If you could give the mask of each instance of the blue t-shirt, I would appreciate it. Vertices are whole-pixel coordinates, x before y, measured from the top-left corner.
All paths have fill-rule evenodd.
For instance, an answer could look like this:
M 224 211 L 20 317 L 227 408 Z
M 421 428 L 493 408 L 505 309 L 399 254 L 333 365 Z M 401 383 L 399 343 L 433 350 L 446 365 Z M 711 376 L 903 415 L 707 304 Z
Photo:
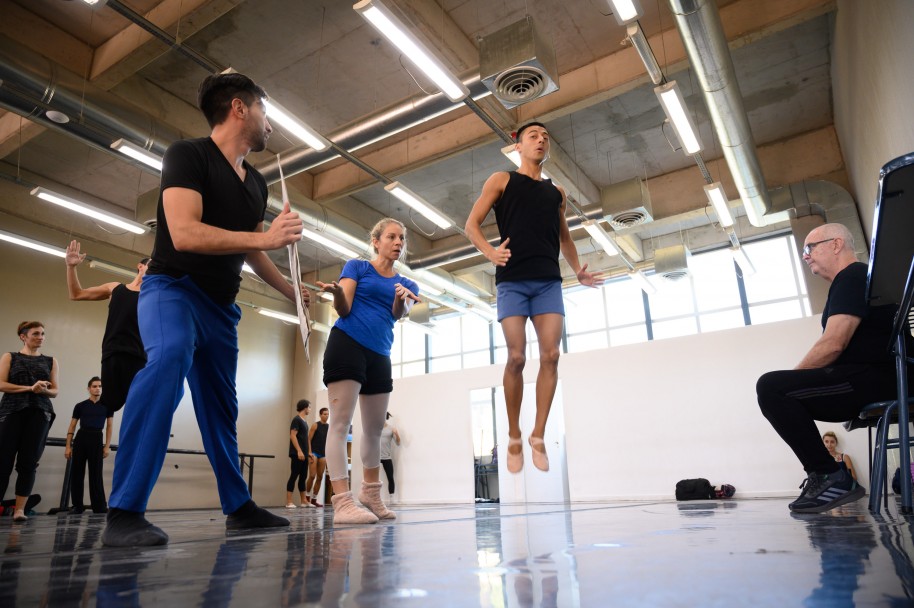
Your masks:
M 104 429 L 106 420 L 110 415 L 106 406 L 100 401 L 94 403 L 90 400 L 86 400 L 75 405 L 72 418 L 80 420 L 80 428 L 90 430 L 100 430 Z
M 385 356 L 389 356 L 393 340 L 393 328 L 397 319 L 391 314 L 395 296 L 395 284 L 399 283 L 418 296 L 419 288 L 415 282 L 398 274 L 389 278 L 381 276 L 367 260 L 350 260 L 344 266 L 340 277 L 354 280 L 357 284 L 349 315 L 337 319 L 335 326 L 363 346 Z

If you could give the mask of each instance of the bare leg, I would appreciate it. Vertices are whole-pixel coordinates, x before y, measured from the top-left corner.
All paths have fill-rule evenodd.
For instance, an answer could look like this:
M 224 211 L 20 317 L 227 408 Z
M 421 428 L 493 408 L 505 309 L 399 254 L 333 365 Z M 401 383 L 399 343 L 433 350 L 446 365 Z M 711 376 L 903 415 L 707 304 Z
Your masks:
M 554 313 L 532 316 L 532 320 L 539 344 L 540 364 L 536 387 L 536 421 L 530 436 L 541 439 L 544 437 L 545 429 L 557 385 L 558 377 L 557 369 L 560 352 L 560 343 L 564 318 L 561 314 Z
M 503 383 L 508 422 L 508 438 L 519 439 L 521 435 L 519 420 L 524 386 L 522 373 L 525 366 L 526 355 L 525 357 L 526 339 L 525 328 L 527 317 L 521 316 L 511 316 L 502 320 L 501 324 L 507 347 L 507 360 L 503 377 Z M 509 446 L 509 451 L 516 447 L 514 453 L 520 453 L 521 448 L 519 444 L 515 446 Z
M 323 457 L 316 460 L 315 471 L 315 476 L 312 487 L 312 496 L 316 501 L 322 485 L 326 466 L 326 461 Z

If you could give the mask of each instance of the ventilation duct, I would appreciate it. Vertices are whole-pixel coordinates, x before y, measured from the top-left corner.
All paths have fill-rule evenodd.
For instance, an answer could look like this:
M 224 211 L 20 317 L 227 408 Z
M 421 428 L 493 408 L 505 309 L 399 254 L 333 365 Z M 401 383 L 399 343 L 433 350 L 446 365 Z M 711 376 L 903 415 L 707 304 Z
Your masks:
M 680 244 L 655 250 L 654 263 L 655 274 L 671 281 L 677 281 L 685 278 L 688 274 L 688 259 L 691 254 L 686 246 Z
M 49 128 L 72 135 L 101 150 L 122 157 L 109 148 L 116 139 L 125 139 L 161 156 L 170 142 L 180 138 L 180 133 L 156 120 L 151 116 L 125 103 L 113 95 L 85 82 L 84 78 L 55 65 L 46 58 L 0 37 L 0 106 Z
M 653 221 L 650 196 L 645 181 L 638 177 L 601 188 L 601 201 L 605 218 L 615 230 L 621 230 L 638 226 L 645 223 Z
M 480 57 L 480 73 L 483 83 L 508 110 L 548 94 L 558 89 L 558 75 L 553 47 L 538 34 L 531 16 L 527 16 L 481 39 L 479 47 Z
M 136 221 L 153 229 L 157 228 L 157 208 L 158 204 L 159 188 L 155 188 L 138 196 L 136 206 Z

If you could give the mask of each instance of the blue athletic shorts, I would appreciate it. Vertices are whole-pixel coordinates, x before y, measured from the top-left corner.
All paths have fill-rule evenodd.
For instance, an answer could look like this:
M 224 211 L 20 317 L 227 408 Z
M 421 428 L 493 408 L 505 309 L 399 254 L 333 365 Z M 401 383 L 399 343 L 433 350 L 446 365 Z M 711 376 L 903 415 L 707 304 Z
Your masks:
M 552 313 L 565 315 L 561 280 L 542 280 L 510 281 L 497 284 L 497 317 L 499 322 L 510 316 L 521 316 L 529 318 L 538 315 Z

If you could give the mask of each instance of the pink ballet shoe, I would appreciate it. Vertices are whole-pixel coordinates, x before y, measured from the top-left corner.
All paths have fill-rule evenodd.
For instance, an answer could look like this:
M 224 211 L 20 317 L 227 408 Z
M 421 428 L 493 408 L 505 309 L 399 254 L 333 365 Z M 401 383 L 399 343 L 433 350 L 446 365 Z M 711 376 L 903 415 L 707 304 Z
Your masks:
M 506 450 L 507 460 L 507 470 L 511 473 L 515 474 L 520 472 L 523 468 L 524 461 L 523 457 L 522 440 L 521 438 L 514 438 L 508 437 L 508 449 Z M 512 453 L 511 448 L 516 446 L 518 448 L 517 453 Z
M 334 510 L 333 521 L 333 525 L 348 524 L 366 524 L 377 523 L 378 519 L 374 514 L 354 502 L 351 491 L 339 494 L 334 494 L 331 498 L 332 505 Z
M 545 472 L 549 470 L 549 460 L 546 452 L 544 439 L 531 436 L 527 439 L 531 448 L 533 464 L 538 469 Z
M 396 514 L 387 508 L 380 496 L 381 482 L 367 483 L 362 481 L 361 490 L 357 499 L 374 514 L 379 520 L 384 519 L 389 520 L 396 519 Z

